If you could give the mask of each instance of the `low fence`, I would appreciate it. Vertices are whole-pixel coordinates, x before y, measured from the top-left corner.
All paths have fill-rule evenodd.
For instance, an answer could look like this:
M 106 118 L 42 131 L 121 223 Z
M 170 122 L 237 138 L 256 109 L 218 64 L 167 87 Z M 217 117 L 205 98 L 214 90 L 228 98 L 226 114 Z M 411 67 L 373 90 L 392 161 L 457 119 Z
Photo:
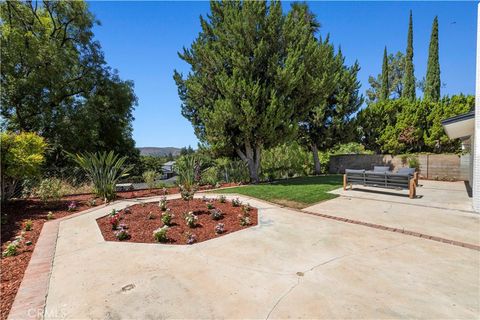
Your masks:
M 462 181 L 469 180 L 470 176 L 470 154 L 463 155 L 447 154 L 421 154 L 416 156 L 419 164 L 419 172 L 420 178 L 433 180 Z M 330 173 L 344 173 L 345 169 L 373 169 L 373 165 L 386 165 L 390 166 L 392 170 L 408 166 L 404 157 L 400 156 L 375 154 L 356 155 L 336 155 L 330 157 L 329 170 Z

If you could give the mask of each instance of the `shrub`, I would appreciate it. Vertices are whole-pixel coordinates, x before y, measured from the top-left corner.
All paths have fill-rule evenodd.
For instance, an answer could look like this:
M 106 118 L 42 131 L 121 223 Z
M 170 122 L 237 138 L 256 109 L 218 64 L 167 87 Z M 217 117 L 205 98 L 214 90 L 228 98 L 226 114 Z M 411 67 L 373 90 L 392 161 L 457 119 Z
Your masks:
M 186 244 L 190 244 L 188 245 L 195 243 L 197 240 L 197 238 L 195 234 L 192 234 L 187 232 L 186 235 Z
M 239 199 L 240 198 L 236 198 L 232 200 L 232 206 L 235 207 L 240 207 L 242 203 L 241 202 Z
M 198 182 L 200 179 L 200 173 L 201 161 L 197 159 L 193 156 L 184 156 L 177 160 L 176 164 L 175 169 L 178 174 L 178 179 L 181 196 L 183 200 L 188 201 L 192 200 L 194 195 L 197 190 L 198 186 Z
M 210 209 L 208 210 L 213 209 L 215 208 L 212 202 L 207 202 L 206 206 L 207 204 L 207 209 Z
M 251 211 L 251 207 L 248 203 L 242 206 L 242 208 L 243 212 L 245 213 L 249 213 Z
M 146 171 L 142 174 L 142 176 L 144 181 L 149 189 L 152 189 L 156 187 L 156 181 L 159 177 L 159 175 L 156 171 L 150 170 Z
M 118 228 L 119 220 L 120 222 L 120 218 L 116 213 L 115 215 L 111 215 L 109 221 L 111 225 L 112 229 L 112 230 L 116 230 Z
M 6 248 L 2 253 L 2 257 L 4 257 L 15 256 L 17 253 L 17 248 L 19 244 L 19 242 L 18 241 L 14 241 L 10 243 L 9 243 Z
M 221 203 L 225 203 L 226 201 L 226 196 L 224 195 L 220 195 L 219 198 L 219 202 Z
M 116 231 L 115 234 L 116 238 L 120 241 L 126 240 L 130 238 L 130 236 L 126 227 L 126 226 L 123 227 L 119 229 L 121 230 Z
M 206 185 L 205 184 L 214 186 L 218 181 L 218 169 L 215 167 L 209 167 L 202 172 L 201 183 L 202 185 Z
M 246 226 L 250 225 L 251 221 L 250 222 L 250 217 L 248 216 L 242 215 L 240 218 L 240 225 L 242 226 Z
M 157 228 L 157 229 L 153 231 L 153 235 L 156 241 L 159 242 L 167 242 L 168 240 L 168 234 L 169 227 L 167 226 L 162 226 L 164 227 Z
M 192 213 L 194 212 L 189 212 L 185 214 L 184 217 L 186 223 L 190 228 L 194 228 L 196 226 L 198 219 L 199 218 Z
M 77 208 L 77 203 L 75 201 L 71 201 L 68 206 L 68 211 L 75 211 Z
M 40 199 L 44 202 L 51 201 L 56 201 L 60 200 L 63 195 L 62 188 L 62 183 L 60 179 L 54 178 L 48 178 L 42 180 L 39 185 L 35 192 Z
M 218 209 L 211 209 L 210 212 L 211 218 L 214 220 L 219 220 L 223 217 L 223 213 Z
M 219 223 L 215 226 L 214 230 L 216 234 L 220 234 L 224 233 L 224 225 L 223 223 Z
M 167 199 L 164 195 L 159 202 L 159 206 L 162 211 L 168 210 L 167 209 Z
M 19 183 L 23 180 L 37 177 L 40 172 L 40 169 L 45 159 L 44 155 L 46 151 L 47 145 L 44 139 L 37 134 L 29 132 L 15 133 L 6 131 L 1 133 L 0 138 L 0 153 L 1 159 L 0 161 L 2 177 L 2 181 L 1 200 L 7 200 L 13 196 Z
M 97 196 L 104 198 L 105 202 L 115 199 L 116 194 L 116 184 L 121 178 L 126 177 L 133 167 L 131 166 L 125 166 L 126 157 L 120 157 L 112 151 L 108 152 L 90 153 L 71 155 L 73 159 L 86 173 L 94 185 L 94 190 Z
M 53 220 L 54 219 L 54 215 L 52 211 L 49 211 L 47 215 L 47 220 Z
M 118 210 L 114 209 L 112 209 L 109 215 L 112 216 L 114 216 L 118 214 Z
M 31 220 L 27 220 L 25 223 L 25 231 L 31 231 L 33 228 L 33 221 Z
M 170 226 L 174 215 L 169 208 L 166 211 L 162 213 L 162 221 L 165 225 Z
M 88 204 L 90 205 L 88 206 L 94 207 L 92 206 L 96 206 L 96 199 L 90 199 Z

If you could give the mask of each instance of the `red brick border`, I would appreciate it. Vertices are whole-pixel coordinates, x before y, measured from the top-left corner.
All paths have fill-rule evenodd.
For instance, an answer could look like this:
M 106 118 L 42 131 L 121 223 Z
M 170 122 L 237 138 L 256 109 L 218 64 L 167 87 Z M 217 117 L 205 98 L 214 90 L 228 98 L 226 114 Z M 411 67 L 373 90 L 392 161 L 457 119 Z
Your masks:
M 43 319 L 51 272 L 52 271 L 60 222 L 72 218 L 91 212 L 105 206 L 101 205 L 93 208 L 78 212 L 77 213 L 44 223 L 33 253 L 26 270 L 19 288 L 16 295 L 8 316 L 7 320 L 26 319 Z

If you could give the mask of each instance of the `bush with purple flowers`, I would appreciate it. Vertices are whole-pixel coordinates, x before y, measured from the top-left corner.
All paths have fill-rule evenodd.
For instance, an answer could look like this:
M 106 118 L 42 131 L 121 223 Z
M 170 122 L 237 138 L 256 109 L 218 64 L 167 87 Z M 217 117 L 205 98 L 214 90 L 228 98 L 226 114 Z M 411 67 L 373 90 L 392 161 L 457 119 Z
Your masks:
M 214 229 L 216 234 L 218 235 L 224 233 L 224 224 L 222 223 L 218 223 L 215 227 Z
M 187 233 L 186 236 L 186 244 L 190 244 L 188 245 L 195 243 L 197 240 L 197 238 L 195 234 Z
M 68 211 L 74 211 L 76 210 L 78 206 L 76 202 L 75 201 L 71 201 L 68 206 Z
M 223 216 L 223 214 L 220 209 L 211 209 L 210 211 L 210 215 L 213 220 L 220 220 Z

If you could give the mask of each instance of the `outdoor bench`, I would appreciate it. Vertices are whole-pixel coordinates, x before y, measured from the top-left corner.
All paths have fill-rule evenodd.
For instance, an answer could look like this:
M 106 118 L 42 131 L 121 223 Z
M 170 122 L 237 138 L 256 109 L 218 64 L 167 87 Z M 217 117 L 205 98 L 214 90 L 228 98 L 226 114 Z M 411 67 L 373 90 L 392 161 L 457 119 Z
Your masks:
M 409 189 L 409 198 L 414 198 L 416 194 L 416 175 L 407 173 L 393 173 L 388 171 L 382 172 L 378 172 L 362 170 L 358 170 L 346 169 L 344 174 L 343 185 L 344 190 L 346 190 L 349 184 L 352 189 L 353 184 L 371 187 L 387 188 L 392 189 Z

